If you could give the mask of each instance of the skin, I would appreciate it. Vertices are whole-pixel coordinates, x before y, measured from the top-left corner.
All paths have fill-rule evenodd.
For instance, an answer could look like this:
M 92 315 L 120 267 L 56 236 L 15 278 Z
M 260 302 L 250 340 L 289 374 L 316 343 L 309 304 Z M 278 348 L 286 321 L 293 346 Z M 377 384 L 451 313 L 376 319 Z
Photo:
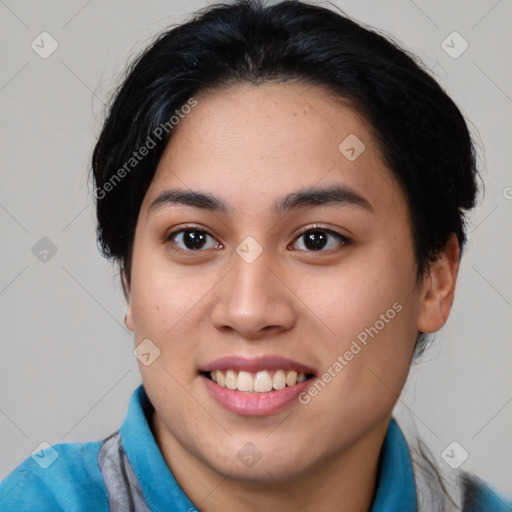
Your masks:
M 459 261 L 458 244 L 453 236 L 418 286 L 409 215 L 403 194 L 382 160 L 367 122 L 322 89 L 301 84 L 240 85 L 195 96 L 199 104 L 178 125 L 164 153 L 140 209 L 134 241 L 131 276 L 125 276 L 129 302 L 126 322 L 137 344 L 149 337 L 162 353 L 150 366 L 139 365 L 145 389 L 155 409 L 151 427 L 163 456 L 183 490 L 199 509 L 207 512 L 245 510 L 369 511 L 376 491 L 378 458 L 395 403 L 407 379 L 418 331 L 435 332 L 446 322 L 453 300 Z M 346 351 L 360 332 L 373 325 L 397 301 L 403 308 L 306 406 L 296 401 L 281 412 L 259 417 L 242 416 L 224 409 L 211 397 L 197 369 L 220 356 L 280 355 L 313 367 L 320 376 Z M 314 205 L 276 216 L 270 207 L 278 197 L 305 187 L 334 185 L 346 186 L 367 200 L 372 210 L 354 204 Z M 229 214 L 176 204 L 149 211 L 150 204 L 162 191 L 175 187 L 211 193 L 229 205 Z M 304 235 L 316 224 L 350 238 L 353 242 L 345 246 L 332 234 L 324 248 L 316 251 L 307 246 Z M 189 222 L 210 234 L 201 250 L 189 249 L 181 235 L 165 242 L 166 235 L 188 227 Z M 367 148 L 355 161 L 349 161 L 337 148 L 349 134 L 356 134 Z M 235 250 L 247 236 L 252 236 L 264 250 L 254 262 L 246 263 Z M 241 463 L 236 453 L 249 441 L 261 452 L 261 459 L 251 468 Z

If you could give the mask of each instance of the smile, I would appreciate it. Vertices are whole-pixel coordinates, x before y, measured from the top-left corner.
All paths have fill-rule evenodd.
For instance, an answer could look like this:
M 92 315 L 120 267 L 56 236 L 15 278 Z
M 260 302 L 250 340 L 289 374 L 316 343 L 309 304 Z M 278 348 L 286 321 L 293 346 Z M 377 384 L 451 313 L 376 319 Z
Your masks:
M 228 411 L 244 416 L 260 416 L 276 414 L 290 407 L 295 403 L 300 405 L 297 399 L 300 393 L 309 387 L 317 375 L 314 369 L 298 362 L 279 356 L 275 355 L 250 358 L 235 356 L 228 356 L 213 361 L 199 369 L 199 375 L 209 394 L 218 404 Z
M 206 376 L 220 387 L 241 392 L 247 392 L 266 393 L 294 386 L 298 383 L 303 382 L 314 375 L 303 372 L 298 372 L 294 370 L 286 370 L 282 369 L 272 370 L 261 370 L 256 372 L 242 371 L 228 369 L 226 370 L 216 370 L 206 373 Z

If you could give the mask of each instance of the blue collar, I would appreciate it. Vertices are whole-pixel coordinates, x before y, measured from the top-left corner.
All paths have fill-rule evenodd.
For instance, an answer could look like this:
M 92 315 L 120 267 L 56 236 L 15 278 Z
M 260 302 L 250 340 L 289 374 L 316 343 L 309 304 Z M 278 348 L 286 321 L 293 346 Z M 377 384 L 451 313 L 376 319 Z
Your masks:
M 167 465 L 153 436 L 148 421 L 153 409 L 142 384 L 131 395 L 127 414 L 120 429 L 123 446 L 137 478 L 148 505 L 153 512 L 163 512 L 170 510 L 185 512 L 195 507 L 181 489 Z M 388 427 L 381 454 L 377 491 L 371 512 L 390 512 L 399 510 L 403 512 L 416 512 L 416 491 L 410 456 L 407 443 L 396 421 L 392 418 Z
M 402 432 L 395 419 L 392 416 L 387 430 L 381 453 L 381 465 L 379 474 L 377 491 L 371 512 L 417 512 L 417 505 L 416 488 L 408 445 Z

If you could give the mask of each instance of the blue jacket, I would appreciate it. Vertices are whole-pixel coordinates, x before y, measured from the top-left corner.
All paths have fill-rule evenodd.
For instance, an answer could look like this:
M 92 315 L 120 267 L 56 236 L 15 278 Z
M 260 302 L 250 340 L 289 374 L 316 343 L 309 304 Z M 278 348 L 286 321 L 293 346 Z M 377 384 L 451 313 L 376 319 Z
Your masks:
M 123 512 L 194 512 L 198 510 L 180 488 L 166 464 L 153 436 L 148 421 L 152 408 L 142 384 L 132 394 L 126 416 L 119 431 L 100 441 L 83 443 L 66 443 L 50 446 L 26 459 L 0 483 L 0 512 L 57 512 L 102 511 Z M 416 512 L 422 510 L 433 512 L 432 505 L 422 505 L 416 490 L 419 486 L 406 439 L 393 417 L 389 424 L 382 451 L 377 493 L 370 512 Z M 461 503 L 453 508 L 438 508 L 437 503 L 434 510 L 463 510 L 467 512 L 512 512 L 512 502 L 508 502 L 480 479 L 466 475 L 461 481 Z

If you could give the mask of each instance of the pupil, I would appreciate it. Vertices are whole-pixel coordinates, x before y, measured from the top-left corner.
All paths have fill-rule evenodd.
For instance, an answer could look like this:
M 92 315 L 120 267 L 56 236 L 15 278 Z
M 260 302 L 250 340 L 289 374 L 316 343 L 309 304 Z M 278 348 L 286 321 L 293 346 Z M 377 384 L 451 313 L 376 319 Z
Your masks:
M 204 234 L 198 231 L 188 230 L 190 231 L 185 231 L 184 236 L 184 242 L 188 249 L 197 249 L 201 248 L 204 243 L 206 236 L 205 238 Z
M 324 232 L 318 231 L 312 231 L 306 236 L 305 245 L 308 249 L 317 250 L 321 249 L 325 246 L 326 240 L 326 236 Z M 316 241 L 314 240 L 317 236 Z

